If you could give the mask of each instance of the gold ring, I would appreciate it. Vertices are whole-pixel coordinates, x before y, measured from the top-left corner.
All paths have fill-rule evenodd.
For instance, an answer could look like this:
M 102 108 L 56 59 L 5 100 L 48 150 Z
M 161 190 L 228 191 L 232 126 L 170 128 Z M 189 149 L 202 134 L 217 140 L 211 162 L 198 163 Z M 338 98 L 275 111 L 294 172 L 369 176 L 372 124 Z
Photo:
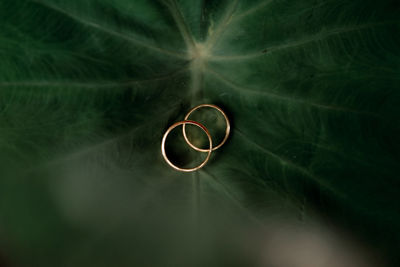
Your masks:
M 212 104 L 202 104 L 195 107 L 188 112 L 184 119 L 188 121 L 189 116 L 196 110 L 200 108 L 207 107 L 213 108 L 217 110 L 224 116 L 226 123 L 227 124 L 224 138 L 221 143 L 213 148 L 211 150 L 215 150 L 221 147 L 227 140 L 229 136 L 230 132 L 230 124 L 229 120 L 227 116 L 223 110 L 217 106 Z M 206 149 L 199 148 L 192 144 L 187 137 L 186 132 L 185 123 L 183 126 L 183 135 L 185 140 L 189 146 L 198 151 L 203 152 L 207 152 L 210 150 Z
M 173 168 L 179 171 L 186 172 L 192 172 L 197 170 L 203 167 L 208 161 L 210 157 L 211 153 L 213 149 L 212 144 L 212 139 L 210 134 L 206 127 L 199 123 L 194 121 L 184 119 L 186 120 L 178 122 L 177 122 L 168 128 L 163 137 L 161 147 L 161 151 L 164 158 L 167 163 Z M 196 126 L 202 129 L 206 134 L 209 140 L 209 149 L 207 149 L 203 152 L 208 152 L 208 154 L 204 161 L 198 166 L 193 168 L 181 168 L 173 164 L 168 158 L 166 154 L 165 147 L 166 138 L 171 131 L 178 126 L 181 125 L 185 126 L 187 124 L 191 124 Z

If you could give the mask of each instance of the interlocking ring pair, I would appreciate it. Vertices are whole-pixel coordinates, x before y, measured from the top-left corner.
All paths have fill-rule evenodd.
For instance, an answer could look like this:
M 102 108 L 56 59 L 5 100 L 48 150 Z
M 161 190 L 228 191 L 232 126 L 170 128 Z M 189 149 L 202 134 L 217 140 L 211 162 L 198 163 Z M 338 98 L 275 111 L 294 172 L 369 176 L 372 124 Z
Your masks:
M 195 107 L 188 112 L 183 121 L 176 122 L 168 128 L 163 137 L 161 145 L 161 151 L 163 156 L 165 160 L 170 166 L 176 170 L 184 172 L 192 172 L 198 170 L 206 165 L 211 155 L 211 152 L 221 147 L 227 140 L 229 136 L 230 132 L 230 124 L 229 120 L 227 116 L 223 110 L 217 106 L 212 104 L 202 104 Z M 175 128 L 183 124 L 183 135 L 186 142 L 190 147 L 197 151 L 201 152 L 208 153 L 204 161 L 199 165 L 193 168 L 181 168 L 173 164 L 168 158 L 166 154 L 165 148 L 165 144 L 168 134 Z M 212 143 L 212 139 L 210 134 L 207 128 L 202 124 L 198 122 L 189 119 L 190 115 L 196 110 L 205 107 L 214 108 L 220 112 L 223 116 L 226 122 L 226 129 L 224 138 L 218 146 L 213 147 Z M 209 149 L 204 149 L 197 147 L 190 142 L 187 136 L 186 131 L 186 127 L 185 129 L 186 124 L 194 125 L 202 129 L 208 137 L 209 145 Z

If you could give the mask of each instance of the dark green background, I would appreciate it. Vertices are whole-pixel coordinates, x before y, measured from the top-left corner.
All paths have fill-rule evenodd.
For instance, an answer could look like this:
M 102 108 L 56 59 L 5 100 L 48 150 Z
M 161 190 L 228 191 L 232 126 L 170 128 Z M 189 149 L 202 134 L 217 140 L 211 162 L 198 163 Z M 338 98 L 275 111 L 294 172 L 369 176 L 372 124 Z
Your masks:
M 400 158 L 399 147 L 400 119 L 400 2 L 396 0 L 248 0 L 84 0 L 1 0 L 0 5 L 0 262 L 5 266 L 187 266 L 201 262 L 208 266 L 251 266 L 237 251 L 242 243 L 240 232 L 279 218 L 297 223 L 318 220 L 351 233 L 356 240 L 373 250 L 387 265 L 398 266 L 400 243 Z M 163 132 L 174 122 L 181 120 L 189 109 L 198 103 L 214 103 L 226 110 L 233 124 L 231 137 L 223 148 L 214 154 L 209 164 L 197 174 L 181 174 L 168 167 L 162 159 L 159 146 Z

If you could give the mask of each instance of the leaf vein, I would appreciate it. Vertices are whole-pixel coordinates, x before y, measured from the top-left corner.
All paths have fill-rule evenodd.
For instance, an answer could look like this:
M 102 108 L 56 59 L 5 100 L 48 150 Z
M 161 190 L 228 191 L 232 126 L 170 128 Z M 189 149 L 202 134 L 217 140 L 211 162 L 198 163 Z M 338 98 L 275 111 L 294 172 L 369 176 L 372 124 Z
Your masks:
M 309 106 L 321 109 L 331 110 L 335 111 L 348 112 L 373 116 L 377 117 L 377 115 L 373 113 L 364 111 L 359 111 L 351 109 L 344 107 L 328 105 L 317 103 L 302 99 L 290 97 L 268 92 L 257 90 L 253 90 L 236 84 L 217 72 L 208 68 L 206 71 L 211 74 L 220 81 L 235 90 L 240 91 L 244 91 L 251 94 L 255 95 L 268 97 L 272 99 L 276 99 L 280 100 Z
M 166 3 L 166 4 L 172 15 L 184 40 L 189 50 L 189 51 L 194 49 L 195 45 L 192 35 L 180 9 L 176 1 L 177 0 L 172 0 L 170 4 Z
M 276 154 L 257 143 L 253 140 L 246 136 L 241 130 L 236 127 L 234 130 L 240 136 L 247 142 L 253 145 L 253 147 L 257 148 L 258 149 L 264 153 L 277 160 L 283 166 L 288 166 L 298 171 L 298 172 L 311 179 L 321 186 L 333 192 L 342 196 L 343 198 L 343 195 L 335 190 L 332 186 L 325 182 L 320 177 L 315 175 L 305 168 Z
M 135 44 L 156 52 L 163 54 L 180 58 L 187 59 L 186 55 L 170 50 L 161 48 L 153 45 L 145 41 L 139 39 L 130 35 L 123 34 L 123 33 L 107 27 L 98 23 L 79 17 L 78 15 L 54 5 L 37 0 L 32 1 L 48 8 L 58 12 L 67 16 L 83 25 L 96 29 L 100 31 L 119 38 L 126 40 Z
M 321 41 L 330 37 L 346 33 L 377 27 L 393 24 L 399 23 L 400 21 L 385 21 L 378 23 L 369 23 L 352 26 L 342 27 L 332 29 L 325 32 L 320 32 L 316 34 L 297 40 L 290 42 L 286 44 L 277 45 L 268 47 L 259 52 L 255 52 L 243 55 L 215 55 L 209 59 L 212 61 L 220 61 L 241 60 L 245 60 L 252 59 L 269 55 L 273 52 L 290 48 L 299 47 L 318 41 Z M 267 53 L 263 53 L 262 51 L 268 51 Z
M 105 81 L 100 83 L 98 82 L 72 82 L 60 81 L 62 82 L 56 81 L 29 81 L 7 82 L 0 82 L 0 88 L 17 87 L 57 87 L 80 88 L 91 89 L 102 88 L 127 87 L 143 83 L 147 83 L 157 81 L 161 81 L 173 77 L 182 73 L 188 70 L 187 65 L 183 68 L 168 74 L 140 80 L 132 80 L 117 82 L 113 82 Z

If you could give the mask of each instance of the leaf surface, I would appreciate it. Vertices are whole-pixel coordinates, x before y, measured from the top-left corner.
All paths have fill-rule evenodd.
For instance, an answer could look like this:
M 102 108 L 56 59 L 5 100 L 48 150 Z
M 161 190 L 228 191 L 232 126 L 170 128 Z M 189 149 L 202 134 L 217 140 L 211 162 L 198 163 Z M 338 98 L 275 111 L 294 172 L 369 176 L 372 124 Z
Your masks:
M 290 216 L 295 222 L 318 217 L 345 228 L 385 255 L 389 262 L 398 260 L 400 216 L 399 199 L 400 70 L 399 3 L 392 0 L 370 1 L 314 0 L 295 1 L 283 0 L 220 1 L 184 0 L 135 1 L 77 0 L 3 0 L 0 4 L 0 240 L 6 259 L 22 265 L 56 266 L 59 260 L 67 266 L 122 266 L 147 262 L 147 266 L 178 266 L 176 259 L 183 245 L 194 241 L 181 233 L 193 234 L 193 222 L 208 231 L 204 238 L 215 236 L 212 232 L 225 215 L 236 219 L 234 224 L 264 224 L 272 218 Z M 204 169 L 194 174 L 180 174 L 167 166 L 160 155 L 160 141 L 167 126 L 182 119 L 190 108 L 201 103 L 214 103 L 226 110 L 233 124 L 231 137 L 223 148 L 218 150 Z M 195 251 L 200 258 L 213 253 Z M 218 215 L 218 209 L 230 210 Z

